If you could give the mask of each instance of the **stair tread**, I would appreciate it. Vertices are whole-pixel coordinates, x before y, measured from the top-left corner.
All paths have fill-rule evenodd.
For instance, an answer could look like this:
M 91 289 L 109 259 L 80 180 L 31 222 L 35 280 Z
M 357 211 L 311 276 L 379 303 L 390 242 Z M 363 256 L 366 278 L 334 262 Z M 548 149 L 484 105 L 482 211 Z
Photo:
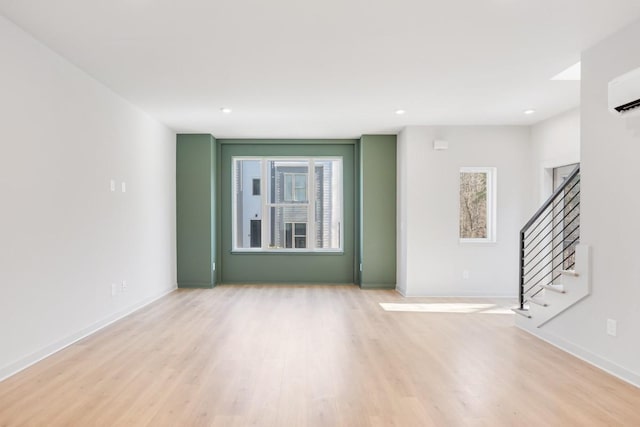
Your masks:
M 517 308 L 512 308 L 511 310 L 515 313 L 528 318 L 531 318 L 531 315 L 529 314 L 529 310 Z
M 528 299 L 530 300 L 529 301 L 541 306 L 546 307 L 549 305 L 547 302 L 539 298 L 533 297 Z
M 565 290 L 563 285 L 562 284 L 559 284 L 555 285 L 541 285 L 541 288 L 552 291 L 560 293 L 566 293 L 566 290 Z
M 579 275 L 576 271 L 575 269 L 570 269 L 566 270 L 561 270 L 560 274 L 566 275 L 578 277 Z

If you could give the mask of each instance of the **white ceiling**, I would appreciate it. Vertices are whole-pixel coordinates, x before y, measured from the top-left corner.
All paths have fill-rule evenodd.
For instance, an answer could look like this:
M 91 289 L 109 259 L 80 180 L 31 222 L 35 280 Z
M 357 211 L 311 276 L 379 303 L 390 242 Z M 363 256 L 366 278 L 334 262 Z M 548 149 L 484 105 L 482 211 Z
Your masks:
M 579 105 L 579 82 L 549 80 L 580 59 L 580 52 L 640 16 L 640 0 L 187 0 L 0 0 L 0 12 L 76 65 L 178 132 L 209 132 L 218 137 L 357 137 L 364 133 L 394 132 L 407 125 L 525 125 Z M 234 108 L 232 115 L 219 112 L 222 106 Z M 522 111 L 533 107 L 538 113 L 526 117 Z M 403 116 L 393 114 L 399 108 L 408 111 Z

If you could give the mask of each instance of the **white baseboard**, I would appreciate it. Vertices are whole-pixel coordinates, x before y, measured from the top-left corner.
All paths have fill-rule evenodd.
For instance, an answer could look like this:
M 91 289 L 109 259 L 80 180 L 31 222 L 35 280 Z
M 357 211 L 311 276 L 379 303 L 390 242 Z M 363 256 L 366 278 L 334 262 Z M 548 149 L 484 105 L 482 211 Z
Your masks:
M 90 335 L 129 315 L 138 310 L 175 291 L 177 286 L 168 290 L 162 291 L 160 294 L 146 298 L 143 300 L 90 325 L 83 329 L 37 351 L 7 366 L 0 368 L 0 382 L 16 374 L 21 371 Z
M 407 298 L 466 298 L 489 299 L 518 299 L 518 295 L 468 295 L 429 295 L 425 294 L 413 295 L 409 295 L 405 289 L 398 286 L 395 289 L 397 293 Z
M 454 299 L 458 298 L 473 299 L 510 299 L 517 300 L 519 295 L 480 295 L 476 294 L 468 295 L 437 295 L 419 294 L 417 295 L 413 294 L 409 295 L 406 290 L 400 287 L 396 287 L 395 291 L 401 295 L 406 298 L 422 298 L 445 299 Z
M 520 329 L 572 355 L 577 358 L 586 362 L 597 368 L 602 370 L 636 387 L 640 388 L 640 375 L 633 372 L 613 362 L 599 356 L 577 345 L 555 335 L 549 333 L 541 329 L 532 330 L 519 325 L 515 325 Z
M 518 295 L 494 295 L 474 294 L 464 295 L 466 294 L 454 295 L 443 295 L 415 294 L 407 295 L 405 291 L 405 293 L 399 291 L 402 295 L 408 298 L 465 298 L 474 299 L 472 298 L 481 299 L 511 299 L 518 300 Z

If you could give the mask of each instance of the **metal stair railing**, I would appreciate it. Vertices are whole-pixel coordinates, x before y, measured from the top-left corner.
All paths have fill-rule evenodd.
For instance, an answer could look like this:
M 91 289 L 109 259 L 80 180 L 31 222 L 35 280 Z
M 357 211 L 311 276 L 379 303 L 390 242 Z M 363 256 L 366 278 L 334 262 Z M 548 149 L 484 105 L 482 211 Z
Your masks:
M 525 310 L 530 300 L 541 292 L 545 286 L 553 284 L 560 277 L 563 270 L 571 270 L 575 265 L 575 248 L 580 238 L 580 166 L 577 166 L 554 192 L 536 212 L 520 231 L 520 261 L 519 300 L 520 310 Z

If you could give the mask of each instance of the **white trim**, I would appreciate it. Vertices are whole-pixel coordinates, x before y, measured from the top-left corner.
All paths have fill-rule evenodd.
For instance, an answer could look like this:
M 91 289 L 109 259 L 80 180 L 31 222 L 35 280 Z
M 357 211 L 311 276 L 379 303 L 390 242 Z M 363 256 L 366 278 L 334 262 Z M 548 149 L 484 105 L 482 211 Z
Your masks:
M 517 294 L 509 295 L 497 295 L 475 294 L 466 294 L 444 295 L 439 295 L 417 294 L 402 294 L 407 298 L 466 298 L 489 299 L 510 299 L 514 300 L 514 303 L 517 302 L 518 296 Z
M 262 252 L 265 244 L 269 240 L 271 225 L 271 221 L 268 221 L 269 215 L 269 207 L 263 198 L 268 197 L 269 191 L 269 178 L 267 168 L 262 158 L 260 165 L 262 180 L 261 211 L 261 230 L 262 234 L 261 239 L 261 248 L 250 248 L 258 252 Z M 232 189 L 232 203 L 233 213 L 232 231 L 232 249 L 236 248 L 237 244 L 236 236 L 237 230 L 236 218 L 237 200 L 234 187 Z M 232 158 L 233 165 L 233 169 L 235 169 L 235 158 Z
M 161 292 L 160 294 L 146 298 L 141 301 L 92 324 L 91 325 L 76 332 L 25 357 L 7 366 L 0 368 L 0 382 L 24 370 L 50 356 L 97 332 L 102 329 L 158 300 L 163 297 L 177 290 L 177 286 Z
M 576 159 L 570 155 L 562 156 L 552 159 L 547 159 L 539 164 L 540 175 L 539 204 L 543 203 L 553 194 L 553 169 L 573 164 L 580 165 L 580 158 Z
M 640 388 L 640 375 L 633 372 L 611 361 L 597 355 L 584 348 L 563 339 L 555 335 L 548 333 L 541 329 L 531 330 L 516 324 L 516 327 L 536 337 L 561 350 L 566 352 L 583 361 L 619 379 L 636 387 Z
M 395 291 L 401 295 L 401 296 L 406 297 L 407 297 L 405 289 L 401 287 L 396 285 Z
M 313 251 L 316 251 L 316 245 L 315 208 L 316 202 L 315 197 L 316 191 L 315 164 L 315 160 L 313 157 L 309 159 L 309 171 L 307 175 L 307 201 L 308 203 L 306 233 L 306 247 Z M 292 244 L 295 249 L 295 230 L 292 230 Z M 295 189 L 295 183 L 294 185 L 294 191 Z
M 257 248 L 239 248 L 231 251 L 232 254 L 253 253 L 267 254 L 272 253 L 278 253 L 301 254 L 320 254 L 324 253 L 333 254 L 340 254 L 344 253 L 344 249 L 331 249 L 317 248 L 312 250 L 300 248 L 269 248 L 265 249 Z
M 231 199 L 232 253 L 275 253 L 279 252 L 294 253 L 344 253 L 344 231 L 342 226 L 344 217 L 343 176 L 344 161 L 343 156 L 232 156 L 231 163 L 232 201 Z M 261 178 L 262 244 L 262 248 L 243 248 L 237 247 L 237 204 L 236 189 L 238 185 L 236 178 L 238 161 L 260 161 Z M 340 211 L 337 220 L 339 229 L 338 238 L 338 248 L 315 248 L 315 223 L 314 219 L 315 209 L 315 162 L 319 160 L 326 160 L 335 162 L 339 167 L 336 173 L 339 177 L 340 184 L 334 193 L 334 197 L 340 199 Z M 305 162 L 309 169 L 307 175 L 307 201 L 299 203 L 294 202 L 288 203 L 272 203 L 268 202 L 269 192 L 269 182 L 267 162 L 272 161 L 294 162 L 298 159 L 301 164 Z M 307 248 L 268 248 L 270 234 L 271 221 L 269 220 L 270 208 L 287 207 L 306 206 L 308 211 L 307 232 Z M 295 193 L 295 181 L 293 190 Z M 290 173 L 294 175 L 299 173 Z
M 497 167 L 461 167 L 458 173 L 485 173 L 487 176 L 487 238 L 459 238 L 459 243 L 483 243 L 490 244 L 497 243 Z M 458 208 L 458 221 L 460 221 L 460 208 Z M 460 182 L 458 186 L 458 191 L 460 191 Z
M 307 206 L 311 203 L 303 202 L 300 202 L 296 203 L 267 203 L 268 208 L 278 208 L 297 207 Z

